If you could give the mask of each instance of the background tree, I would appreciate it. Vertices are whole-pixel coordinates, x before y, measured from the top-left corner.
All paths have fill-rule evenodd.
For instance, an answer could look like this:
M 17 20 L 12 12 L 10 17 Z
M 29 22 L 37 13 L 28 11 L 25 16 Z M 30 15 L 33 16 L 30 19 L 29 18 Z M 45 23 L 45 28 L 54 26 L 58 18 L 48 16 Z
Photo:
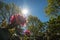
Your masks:
M 48 1 L 48 5 L 45 10 L 46 14 L 51 16 L 55 16 L 54 17 L 58 15 L 60 15 L 60 0 L 46 0 Z
M 43 24 L 37 17 L 30 15 L 28 18 L 28 30 L 30 30 L 33 36 L 39 36 L 39 33 L 43 25 Z
M 49 21 L 47 23 L 47 27 L 48 27 L 46 32 L 48 36 L 53 37 L 53 36 L 56 37 L 55 35 L 57 35 L 57 32 L 60 36 L 60 30 L 59 32 L 60 24 L 59 26 L 60 22 L 59 19 L 60 21 L 60 0 L 47 0 L 48 2 L 48 4 L 45 10 L 46 14 L 50 17 Z M 53 39 L 57 40 L 57 37 L 56 39 L 54 38 L 50 39 L 53 40 Z
M 60 33 L 59 29 L 60 31 L 60 24 L 59 26 L 60 22 L 60 16 L 56 17 L 58 18 L 54 18 L 51 20 L 49 20 L 48 25 L 49 30 L 53 33 Z
M 5 20 L 7 24 L 8 22 L 9 24 L 9 20 L 10 16 L 17 13 L 17 14 L 22 12 L 21 11 L 20 9 L 19 11 L 19 7 L 13 3 L 8 4 L 2 1 L 0 1 L 0 23 L 3 24 Z M 5 26 L 5 25 L 4 24 L 4 26 Z

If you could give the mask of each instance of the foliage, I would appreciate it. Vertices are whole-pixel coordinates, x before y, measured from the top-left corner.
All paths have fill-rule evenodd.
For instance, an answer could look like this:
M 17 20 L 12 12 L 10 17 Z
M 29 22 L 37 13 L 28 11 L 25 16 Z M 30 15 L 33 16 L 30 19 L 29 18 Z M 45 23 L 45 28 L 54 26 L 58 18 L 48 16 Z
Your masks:
M 19 10 L 21 14 L 21 11 L 20 11 L 18 6 L 13 3 L 8 4 L 2 1 L 0 1 L 0 19 L 1 23 L 0 26 L 4 26 L 7 27 L 5 25 L 8 25 L 9 23 L 10 19 L 9 21 L 10 16 L 14 14 L 19 13 Z M 7 23 L 8 23 L 8 24 L 7 24 Z
M 32 34 L 32 35 L 37 36 L 39 35 L 39 32 L 43 25 L 43 24 L 37 17 L 30 15 L 28 18 L 28 30 L 30 30 Z
M 59 29 L 60 31 L 60 16 L 56 17 L 58 18 L 54 18 L 51 20 L 49 20 L 48 27 L 51 32 L 56 33 L 60 33 Z
M 45 10 L 46 14 L 51 16 L 51 15 L 55 16 L 60 15 L 60 0 L 46 0 L 48 1 L 48 5 Z
M 43 36 L 41 37 L 45 36 L 43 37 L 47 36 L 45 37 L 51 37 L 57 34 L 58 33 L 60 33 L 60 0 L 48 0 L 48 5 L 45 10 L 46 14 L 49 15 L 50 15 L 51 19 L 50 17 L 49 21 L 44 23 L 39 20 L 38 17 L 30 15 L 28 17 L 27 29 L 31 32 L 31 36 L 29 37 L 34 36 L 34 37 L 39 36 Z M 21 11 L 18 6 L 13 3 L 9 4 L 7 4 L 3 2 L 0 1 L 0 20 L 1 18 L 0 22 L 1 20 L 2 22 L 0 25 L 2 27 L 9 27 L 7 25 L 9 24 L 7 23 L 9 20 L 10 16 L 16 14 L 17 13 L 21 13 Z M 18 25 L 18 29 L 17 27 L 15 28 L 9 29 L 10 33 L 12 34 L 16 33 L 15 32 L 19 34 L 20 33 L 22 32 L 22 29 L 19 30 L 20 27 Z M 26 35 L 22 35 L 25 37 L 20 39 L 25 39 L 26 40 L 30 38 Z M 42 30 L 41 29 L 45 30 L 44 29 L 47 25 L 47 27 L 45 33 L 40 31 Z M 11 24 L 10 26 L 12 26 Z M 53 17 L 52 18 L 52 16 L 53 16 Z M 19 21 L 20 21 L 20 20 L 19 19 Z M 22 21 L 23 23 L 23 20 Z M 20 36 L 21 38 L 21 35 Z M 44 28 L 43 28 L 43 27 L 44 27 Z
M 59 28 L 60 24 L 59 26 L 60 22 L 59 19 L 60 21 L 60 0 L 46 0 L 48 1 L 48 5 L 45 10 L 46 14 L 50 16 L 50 20 L 48 21 L 47 26 L 49 28 L 47 28 L 49 32 L 53 33 L 51 34 L 56 33 L 60 33 L 59 29 L 60 27 Z
M 8 4 L 4 2 L 0 1 L 0 17 L 1 21 L 6 19 L 8 22 L 10 17 L 13 13 L 14 15 L 16 11 L 17 14 L 19 10 L 20 12 L 19 8 L 20 7 L 18 7 L 14 4 L 13 3 L 9 4 Z
M 47 15 L 50 17 L 49 21 L 48 21 L 46 26 L 47 26 L 46 34 L 47 33 L 46 35 L 47 35 L 47 37 L 49 37 L 50 38 L 50 40 L 54 40 L 54 38 L 56 38 L 55 40 L 57 40 L 57 38 L 56 37 L 58 37 L 58 40 L 59 40 L 59 37 L 58 36 L 60 36 L 60 25 L 59 25 L 60 24 L 60 0 L 47 0 L 48 1 L 48 4 L 46 8 L 45 11 Z M 54 38 L 51 37 L 54 37 Z M 58 33 L 58 34 L 57 34 Z

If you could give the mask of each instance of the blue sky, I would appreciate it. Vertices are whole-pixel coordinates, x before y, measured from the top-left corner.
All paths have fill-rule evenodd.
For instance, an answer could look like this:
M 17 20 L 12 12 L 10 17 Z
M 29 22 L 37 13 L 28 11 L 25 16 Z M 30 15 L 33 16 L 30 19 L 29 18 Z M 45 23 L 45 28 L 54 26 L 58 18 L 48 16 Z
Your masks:
M 4 0 L 5 2 L 10 3 L 15 3 L 16 5 L 21 7 L 22 9 L 22 7 L 30 9 L 29 10 L 29 14 L 30 12 L 33 16 L 37 16 L 42 22 L 45 22 L 49 20 L 48 16 L 47 18 L 45 13 L 44 10 L 47 5 L 47 0 Z

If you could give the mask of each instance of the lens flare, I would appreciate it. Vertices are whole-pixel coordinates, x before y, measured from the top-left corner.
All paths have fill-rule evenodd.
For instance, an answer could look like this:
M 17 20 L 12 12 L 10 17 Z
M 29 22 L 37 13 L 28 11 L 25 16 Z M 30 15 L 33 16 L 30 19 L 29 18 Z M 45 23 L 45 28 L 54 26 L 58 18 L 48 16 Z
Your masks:
M 23 9 L 22 12 L 25 16 L 26 15 L 28 14 L 28 9 Z

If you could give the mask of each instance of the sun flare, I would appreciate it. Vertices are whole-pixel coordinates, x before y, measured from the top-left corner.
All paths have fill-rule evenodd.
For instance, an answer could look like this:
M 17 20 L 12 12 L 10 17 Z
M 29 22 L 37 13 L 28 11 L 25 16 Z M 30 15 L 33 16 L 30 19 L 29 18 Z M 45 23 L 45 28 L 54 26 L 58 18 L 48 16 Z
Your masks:
M 28 9 L 23 9 L 22 12 L 25 16 L 26 15 L 28 14 Z

